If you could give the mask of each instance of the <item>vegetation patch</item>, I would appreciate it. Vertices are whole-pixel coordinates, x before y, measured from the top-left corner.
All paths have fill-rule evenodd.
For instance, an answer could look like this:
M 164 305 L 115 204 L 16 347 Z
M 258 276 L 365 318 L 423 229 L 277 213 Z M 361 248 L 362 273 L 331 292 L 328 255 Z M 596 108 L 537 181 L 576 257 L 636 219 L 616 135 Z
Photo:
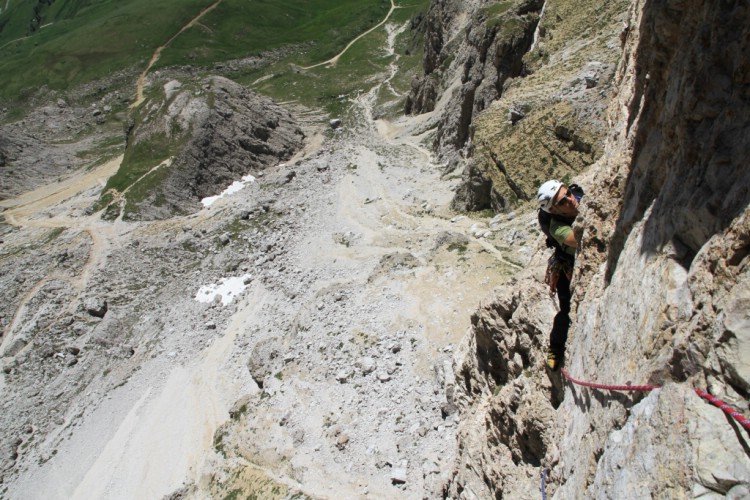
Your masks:
M 577 119 L 570 104 L 564 101 L 558 103 L 535 108 L 522 120 L 514 125 L 505 119 L 501 121 L 489 114 L 481 116 L 477 123 L 476 140 L 478 157 L 483 158 L 487 176 L 492 180 L 496 190 L 512 205 L 531 199 L 535 188 L 549 178 L 571 178 L 596 160 L 602 154 L 602 141 L 587 124 Z M 565 134 L 560 133 L 561 128 L 571 132 L 578 140 L 565 140 Z M 516 189 L 509 187 L 509 178 Z M 588 145 L 582 148 L 575 143 Z
M 514 4 L 514 0 L 504 0 L 482 8 L 481 10 L 487 18 L 493 18 L 501 16 L 507 12 Z
M 134 132 L 129 135 L 129 144 L 125 149 L 122 162 L 119 169 L 107 182 L 98 201 L 93 208 L 97 211 L 107 207 L 107 218 L 119 216 L 120 207 L 111 204 L 121 196 L 124 203 L 124 217 L 136 210 L 136 205 L 149 197 L 154 191 L 156 187 L 160 186 L 169 174 L 168 161 L 181 151 L 190 138 L 190 131 L 181 129 L 176 120 L 167 116 L 166 96 L 162 86 L 157 86 L 150 93 L 145 104 L 131 112 L 132 130 L 149 129 L 150 131 L 136 138 Z M 154 201 L 158 207 L 159 199 Z
M 228 500 L 257 500 L 261 499 L 278 500 L 285 498 L 308 498 L 300 493 L 290 491 L 286 485 L 275 481 L 269 477 L 261 470 L 249 464 L 232 468 L 223 469 L 221 474 L 213 474 L 209 483 L 202 488 L 206 498 L 218 498 Z
M 211 0 L 165 0 L 158 2 L 143 0 L 133 0 L 126 2 L 94 2 L 90 0 L 68 0 L 60 2 L 13 2 L 0 15 L 0 72 L 4 77 L 0 82 L 0 97 L 12 99 L 19 97 L 23 89 L 35 89 L 45 86 L 51 89 L 63 90 L 75 85 L 104 77 L 117 71 L 137 65 L 145 65 L 155 49 L 167 41 L 204 8 L 211 4 Z
M 43 245 L 49 243 L 59 237 L 65 230 L 66 229 L 62 227 L 58 227 L 53 229 L 44 237 Z
M 467 243 L 463 242 L 453 242 L 448 245 L 447 250 L 452 252 L 456 252 L 460 254 L 462 254 L 466 252 L 468 248 L 468 247 Z
M 242 216 L 236 216 L 229 223 L 224 226 L 223 231 L 229 234 L 232 240 L 234 240 L 240 237 L 246 233 L 251 229 L 257 227 L 257 222 L 253 219 L 243 219 Z M 268 217 L 267 213 L 264 212 L 260 217 L 264 218 Z
M 155 50 L 166 43 L 203 10 L 213 4 L 215 0 L 163 0 L 159 2 L 132 0 L 125 2 L 95 2 L 85 0 L 47 1 L 37 2 L 14 2 L 0 13 L 0 72 L 4 77 L 0 82 L 0 98 L 18 99 L 25 90 L 45 87 L 62 91 L 76 85 L 105 77 L 124 68 L 145 67 Z M 178 36 L 164 49 L 155 67 L 189 64 L 209 67 L 215 63 L 259 55 L 267 51 L 296 46 L 294 57 L 297 64 L 306 65 L 332 57 L 356 36 L 379 23 L 391 7 L 388 0 L 291 0 L 284 2 L 233 0 L 222 0 L 215 8 Z
M 348 109 L 350 100 L 364 90 L 367 84 L 383 80 L 387 66 L 392 60 L 393 56 L 387 54 L 383 49 L 386 42 L 386 31 L 384 26 L 358 40 L 343 54 L 333 66 L 323 65 L 308 69 L 304 67 L 323 62 L 338 54 L 338 50 L 301 60 L 298 56 L 287 58 L 261 70 L 250 71 L 237 77 L 238 81 L 251 85 L 254 90 L 280 101 L 296 101 L 313 108 L 322 108 L 331 114 L 339 116 L 344 115 Z M 397 10 L 388 22 L 398 24 L 404 22 L 429 4 L 424 0 Z M 398 81 L 397 85 L 406 89 L 410 82 L 411 73 L 409 67 L 413 68 L 421 64 L 418 53 L 404 59 L 404 65 L 400 65 L 399 75 L 404 71 L 410 75 Z M 384 10 L 373 26 L 383 20 L 388 9 Z M 349 41 L 355 38 L 367 28 L 351 36 Z M 309 51 L 308 56 L 315 51 Z
M 307 65 L 332 57 L 352 39 L 381 21 L 390 8 L 390 2 L 386 0 L 288 0 L 284 2 L 265 1 L 223 0 L 216 8 L 206 15 L 195 25 L 181 34 L 163 54 L 157 66 L 168 66 L 176 64 L 207 65 L 216 62 L 257 55 L 265 51 L 304 44 L 307 48 L 293 56 L 298 64 Z

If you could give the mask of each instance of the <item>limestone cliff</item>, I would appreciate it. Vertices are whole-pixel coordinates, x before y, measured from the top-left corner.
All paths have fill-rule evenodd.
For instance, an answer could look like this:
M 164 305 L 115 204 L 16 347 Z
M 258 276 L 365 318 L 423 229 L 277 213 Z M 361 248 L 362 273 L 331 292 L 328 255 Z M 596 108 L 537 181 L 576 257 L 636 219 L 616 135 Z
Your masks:
M 501 95 L 506 79 L 521 75 L 524 68 L 522 58 L 532 43 L 543 0 L 525 0 L 505 2 L 434 2 L 427 15 L 425 42 L 424 75 L 413 82 L 411 92 L 406 101 L 406 113 L 418 113 L 434 111 L 437 99 L 448 99 L 437 128 L 434 144 L 438 152 L 447 162 L 449 171 L 459 165 L 457 152 L 469 145 L 473 118 Z
M 628 3 L 624 0 L 603 3 L 589 0 L 577 2 L 562 0 L 540 2 L 512 1 L 453 4 L 449 2 L 434 2 L 427 17 L 424 68 L 424 76 L 415 80 L 406 105 L 406 112 L 419 113 L 432 111 L 436 102 L 440 103 L 434 139 L 435 147 L 448 172 L 463 165 L 463 180 L 452 203 L 455 209 L 472 211 L 492 208 L 497 211 L 508 211 L 532 198 L 535 187 L 553 172 L 561 177 L 575 176 L 601 156 L 605 137 L 604 115 L 620 50 Z
M 532 498 L 539 495 L 541 471 L 550 468 L 547 493 L 557 498 L 625 498 L 746 497 L 750 492 L 749 434 L 733 420 L 695 395 L 694 388 L 704 389 L 749 416 L 750 292 L 750 181 L 747 164 L 750 148 L 750 71 L 746 56 L 750 48 L 750 14 L 744 2 L 707 3 L 694 0 L 665 2 L 634 0 L 629 9 L 606 122 L 601 158 L 584 174 L 575 178 L 589 187 L 577 224 L 580 246 L 574 278 L 574 323 L 568 343 L 566 367 L 572 376 L 589 381 L 614 384 L 657 384 L 665 387 L 649 393 L 619 393 L 583 388 L 541 368 L 555 304 L 541 285 L 545 255 L 541 248 L 526 271 L 486 299 L 472 318 L 472 327 L 455 359 L 456 400 L 462 416 L 459 434 L 460 459 L 445 495 L 464 498 Z

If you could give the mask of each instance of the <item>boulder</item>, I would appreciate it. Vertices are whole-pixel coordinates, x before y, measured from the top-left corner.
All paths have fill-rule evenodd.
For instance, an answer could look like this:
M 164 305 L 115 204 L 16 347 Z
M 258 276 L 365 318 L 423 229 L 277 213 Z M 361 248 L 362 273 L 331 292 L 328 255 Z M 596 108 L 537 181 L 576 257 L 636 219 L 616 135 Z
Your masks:
M 100 297 L 88 297 L 84 302 L 84 308 L 89 315 L 100 318 L 104 317 L 108 310 L 108 304 L 106 300 Z

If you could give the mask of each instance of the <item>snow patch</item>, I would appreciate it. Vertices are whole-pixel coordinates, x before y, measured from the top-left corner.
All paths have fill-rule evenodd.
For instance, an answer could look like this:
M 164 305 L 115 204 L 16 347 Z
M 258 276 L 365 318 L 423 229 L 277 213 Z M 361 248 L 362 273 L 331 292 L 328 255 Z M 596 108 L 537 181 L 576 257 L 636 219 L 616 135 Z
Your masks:
M 255 181 L 255 177 L 251 175 L 247 175 L 242 178 L 242 180 L 233 182 L 228 188 L 218 195 L 207 197 L 201 200 L 201 202 L 205 207 L 209 207 L 214 204 L 217 200 L 242 190 L 247 183 Z
M 246 274 L 238 277 L 222 278 L 220 284 L 211 284 L 200 287 L 194 299 L 203 303 L 209 303 L 215 300 L 217 296 L 221 297 L 221 301 L 222 305 L 227 305 L 231 303 L 233 299 L 241 294 L 245 289 L 251 278 L 251 274 Z

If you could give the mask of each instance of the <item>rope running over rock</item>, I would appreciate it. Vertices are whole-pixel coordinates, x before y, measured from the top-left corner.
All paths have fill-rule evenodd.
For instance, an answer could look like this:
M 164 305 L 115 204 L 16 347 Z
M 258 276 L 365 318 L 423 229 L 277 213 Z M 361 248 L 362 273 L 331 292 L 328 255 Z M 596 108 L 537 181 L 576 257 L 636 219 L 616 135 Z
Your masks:
M 622 385 L 606 385 L 580 381 L 571 377 L 565 369 L 560 369 L 566 379 L 575 384 L 587 387 L 606 390 L 619 391 L 649 391 L 662 388 L 660 386 L 654 386 L 646 385 L 642 386 Z M 695 393 L 699 396 L 720 409 L 733 418 L 746 429 L 750 432 L 750 421 L 736 410 L 724 402 L 702 390 L 694 389 Z
M 696 394 L 702 398 L 706 399 L 710 403 L 719 408 L 727 414 L 734 418 L 736 421 L 746 429 L 750 431 L 750 420 L 749 420 L 738 412 L 733 408 L 717 398 L 704 391 L 697 389 L 695 389 Z
M 575 384 L 587 387 L 615 391 L 649 391 L 661 388 L 660 386 L 645 385 L 641 386 L 625 385 L 606 385 L 580 381 L 570 376 L 564 368 L 561 371 L 564 377 Z
M 577 385 L 591 388 L 614 391 L 641 391 L 646 392 L 661 388 L 661 386 L 645 385 L 638 386 L 628 385 L 608 385 L 581 381 L 574 378 L 562 367 L 561 371 L 564 377 L 569 381 Z M 699 396 L 720 409 L 733 418 L 748 431 L 750 431 L 750 421 L 736 410 L 724 402 L 706 392 L 699 389 L 694 389 L 694 392 Z M 542 472 L 541 479 L 542 482 L 541 487 L 543 500 L 546 500 L 546 478 L 548 470 L 546 467 Z

